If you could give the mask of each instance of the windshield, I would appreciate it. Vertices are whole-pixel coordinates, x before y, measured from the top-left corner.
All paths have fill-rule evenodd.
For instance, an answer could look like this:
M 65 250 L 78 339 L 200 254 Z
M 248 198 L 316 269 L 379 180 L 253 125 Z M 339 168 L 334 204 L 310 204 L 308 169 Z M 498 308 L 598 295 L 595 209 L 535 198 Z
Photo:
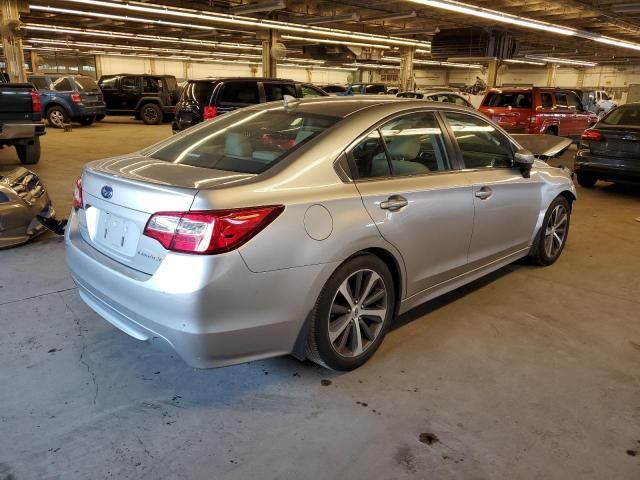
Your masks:
M 490 92 L 485 99 L 482 106 L 495 107 L 528 108 L 527 109 L 532 108 L 532 97 L 531 93 L 525 92 L 504 92 L 500 93 L 496 92 Z
M 626 106 L 614 109 L 599 122 L 601 124 L 615 126 L 631 126 L 636 127 L 640 126 L 640 106 Z
M 164 143 L 147 154 L 152 158 L 170 162 L 204 168 L 255 174 L 265 171 L 280 161 L 295 149 L 334 125 L 340 119 L 333 117 L 314 115 L 299 112 L 258 110 L 260 111 L 243 110 L 236 113 L 228 114 L 206 124 L 202 127 Z
M 92 79 L 88 77 L 75 77 L 74 80 L 77 85 L 79 90 L 88 91 L 99 91 L 98 84 Z

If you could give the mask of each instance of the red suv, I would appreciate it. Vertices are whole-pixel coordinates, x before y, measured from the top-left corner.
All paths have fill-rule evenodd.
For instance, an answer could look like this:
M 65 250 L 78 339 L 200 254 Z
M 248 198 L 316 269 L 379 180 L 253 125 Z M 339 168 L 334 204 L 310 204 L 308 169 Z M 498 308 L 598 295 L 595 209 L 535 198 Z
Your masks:
M 597 116 L 593 113 L 584 108 L 577 94 L 571 90 L 552 88 L 531 87 L 533 88 L 515 88 L 493 89 L 486 93 L 479 110 L 489 117 L 508 132 L 513 133 L 540 134 L 551 134 L 568 137 L 579 138 L 583 131 L 597 122 Z

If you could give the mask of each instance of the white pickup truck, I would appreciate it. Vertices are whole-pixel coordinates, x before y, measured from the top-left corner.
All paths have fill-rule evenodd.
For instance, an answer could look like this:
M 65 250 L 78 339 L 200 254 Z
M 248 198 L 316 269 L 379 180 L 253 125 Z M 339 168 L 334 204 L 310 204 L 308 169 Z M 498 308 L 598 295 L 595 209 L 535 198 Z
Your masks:
M 617 103 L 603 90 L 596 90 L 592 92 L 591 91 L 590 96 L 593 95 L 593 103 L 597 108 L 595 112 L 599 118 L 601 118 L 612 109 L 616 107 Z

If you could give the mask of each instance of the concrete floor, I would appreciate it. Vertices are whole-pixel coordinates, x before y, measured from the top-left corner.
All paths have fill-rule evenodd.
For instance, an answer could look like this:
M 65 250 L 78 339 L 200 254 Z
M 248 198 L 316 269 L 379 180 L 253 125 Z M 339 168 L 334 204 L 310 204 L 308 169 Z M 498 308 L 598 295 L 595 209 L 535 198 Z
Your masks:
M 127 337 L 82 304 L 64 265 L 63 243 L 51 235 L 25 246 L 0 253 L 0 479 L 54 479 L 412 479 L 517 480 L 530 479 L 640 479 L 640 190 L 603 184 L 592 191 L 580 190 L 567 247 L 558 263 L 546 269 L 517 263 L 479 282 L 400 317 L 373 360 L 354 373 L 338 374 L 287 357 L 215 370 L 190 369 L 162 343 L 146 344 Z M 37 167 L 61 213 L 69 210 L 73 181 L 87 160 L 134 150 L 171 134 L 168 126 L 149 127 L 127 120 L 108 121 L 68 133 L 49 130 L 43 141 L 43 159 Z M 0 151 L 0 169 L 10 168 L 14 151 Z

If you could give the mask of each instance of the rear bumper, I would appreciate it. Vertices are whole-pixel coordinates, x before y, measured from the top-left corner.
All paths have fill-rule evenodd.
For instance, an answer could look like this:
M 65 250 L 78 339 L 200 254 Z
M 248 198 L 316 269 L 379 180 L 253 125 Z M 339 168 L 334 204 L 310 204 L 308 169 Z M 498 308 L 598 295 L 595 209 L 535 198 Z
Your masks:
M 103 104 L 102 106 L 98 105 L 99 106 L 84 106 L 75 108 L 72 113 L 72 118 L 75 119 L 88 116 L 105 115 L 106 113 L 106 108 Z
M 574 172 L 577 174 L 590 174 L 602 180 L 606 180 L 621 183 L 640 183 L 640 159 L 609 158 L 600 156 L 596 156 L 587 151 L 579 151 L 576 153 Z
M 135 271 L 105 256 L 86 243 L 80 235 L 77 216 L 73 211 L 65 234 L 66 260 L 81 297 L 94 311 L 124 332 L 142 341 L 157 337 L 165 340 L 189 365 L 200 368 L 217 367 L 291 353 L 313 305 L 328 270 L 326 265 L 311 266 L 256 274 L 248 270 L 238 251 L 216 256 L 167 255 L 155 273 L 150 275 Z
M 44 125 L 41 123 L 5 123 L 0 125 L 0 141 L 9 140 L 28 139 L 45 134 Z

